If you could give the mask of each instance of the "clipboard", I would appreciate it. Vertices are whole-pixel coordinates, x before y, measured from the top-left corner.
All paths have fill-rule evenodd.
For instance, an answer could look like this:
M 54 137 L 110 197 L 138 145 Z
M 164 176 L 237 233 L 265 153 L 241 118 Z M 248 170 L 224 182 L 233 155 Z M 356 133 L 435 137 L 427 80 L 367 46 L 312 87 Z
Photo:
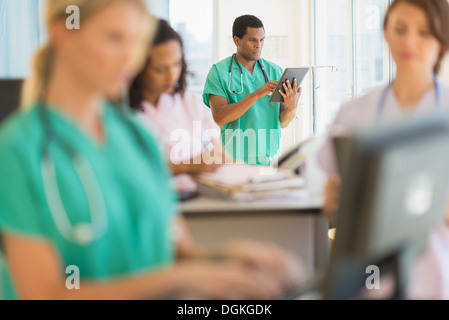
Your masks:
M 278 85 L 277 87 L 272 94 L 268 102 L 271 103 L 281 103 L 285 102 L 279 91 L 280 90 L 285 93 L 285 91 L 282 84 L 288 80 L 289 80 L 290 84 L 293 85 L 293 79 L 295 79 L 296 77 L 297 83 L 297 88 L 295 88 L 296 92 L 298 90 L 302 82 L 307 74 L 309 70 L 309 68 L 287 68 L 282 75 Z

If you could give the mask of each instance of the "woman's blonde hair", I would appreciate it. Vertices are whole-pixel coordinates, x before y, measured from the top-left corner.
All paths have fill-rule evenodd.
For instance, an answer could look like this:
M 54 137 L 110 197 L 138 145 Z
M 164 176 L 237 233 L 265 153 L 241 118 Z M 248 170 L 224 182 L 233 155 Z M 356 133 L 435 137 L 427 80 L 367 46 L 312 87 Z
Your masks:
M 66 12 L 67 8 L 74 5 L 78 7 L 81 14 L 80 19 L 81 24 L 100 11 L 104 8 L 116 2 L 124 1 L 135 4 L 142 7 L 143 12 L 146 12 L 147 8 L 144 0 L 46 0 L 45 15 L 46 26 L 48 31 L 56 23 L 66 20 L 70 15 Z M 50 40 L 40 48 L 36 53 L 33 60 L 33 68 L 31 76 L 25 82 L 22 93 L 21 107 L 25 107 L 36 101 L 44 96 L 52 70 L 52 62 L 54 58 L 54 49 Z M 148 30 L 146 41 L 151 36 L 155 29 L 156 19 L 152 17 L 148 14 L 148 21 L 149 27 L 143 29 Z M 142 64 L 146 53 L 146 43 L 142 43 Z

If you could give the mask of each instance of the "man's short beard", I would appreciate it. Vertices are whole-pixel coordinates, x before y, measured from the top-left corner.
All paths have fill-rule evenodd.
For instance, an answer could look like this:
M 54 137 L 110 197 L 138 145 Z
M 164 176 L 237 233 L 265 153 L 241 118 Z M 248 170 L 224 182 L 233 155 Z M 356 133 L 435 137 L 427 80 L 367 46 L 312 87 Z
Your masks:
M 259 59 L 253 59 L 253 58 L 242 53 L 239 54 L 246 60 L 249 61 L 256 61 Z

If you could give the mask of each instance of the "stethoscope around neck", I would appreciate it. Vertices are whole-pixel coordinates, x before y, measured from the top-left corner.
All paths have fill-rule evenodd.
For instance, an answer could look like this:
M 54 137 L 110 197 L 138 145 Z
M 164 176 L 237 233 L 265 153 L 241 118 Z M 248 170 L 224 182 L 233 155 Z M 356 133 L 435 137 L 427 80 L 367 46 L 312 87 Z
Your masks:
M 380 123 L 382 115 L 383 112 L 385 107 L 387 96 L 391 88 L 391 84 L 389 84 L 382 92 L 377 108 L 377 122 Z M 436 75 L 433 76 L 434 81 L 436 100 L 437 104 L 436 105 L 437 110 L 439 110 L 441 106 L 441 90 L 440 85 L 437 79 Z
M 234 94 L 241 94 L 244 92 L 243 79 L 243 70 L 240 64 L 237 60 L 236 55 L 237 54 L 233 54 L 231 58 L 230 64 L 229 67 L 229 74 L 228 89 L 229 93 Z M 239 92 L 233 91 L 231 90 L 232 74 L 232 68 L 234 59 L 240 71 L 241 81 L 240 80 L 241 86 L 241 91 Z M 259 59 L 257 62 L 258 62 L 262 70 L 265 79 L 265 83 L 269 83 L 269 79 L 262 63 Z
M 38 105 L 37 109 L 44 128 L 44 140 L 41 147 L 41 160 L 40 164 L 41 174 L 45 198 L 52 218 L 59 233 L 66 241 L 82 246 L 87 246 L 103 237 L 107 230 L 108 226 L 108 217 L 104 194 L 103 193 L 97 177 L 93 168 L 86 156 L 79 152 L 62 138 L 55 133 L 52 127 L 50 117 L 45 107 L 44 99 L 42 99 Z M 73 224 L 70 221 L 61 196 L 55 165 L 50 149 L 52 144 L 58 144 L 71 159 L 74 169 L 81 183 L 87 201 L 90 218 L 90 222 L 80 222 Z M 135 126 L 131 124 L 130 116 L 124 108 L 117 107 L 122 114 L 126 123 L 144 152 L 151 165 L 153 165 L 151 159 L 154 159 L 153 151 L 148 147 L 142 135 Z M 154 169 L 155 173 L 160 171 Z
M 106 205 L 104 200 L 104 196 L 93 169 L 87 158 L 83 154 L 78 152 L 69 144 L 55 134 L 51 126 L 51 120 L 42 103 L 39 103 L 38 112 L 44 127 L 44 140 L 41 149 L 41 174 L 44 192 L 48 207 L 52 218 L 59 233 L 66 241 L 83 246 L 87 246 L 104 235 L 107 229 L 108 222 Z M 75 171 L 83 188 L 88 205 L 91 221 L 72 224 L 69 219 L 61 195 L 56 172 L 55 163 L 50 154 L 50 146 L 55 143 L 59 144 L 71 160 Z

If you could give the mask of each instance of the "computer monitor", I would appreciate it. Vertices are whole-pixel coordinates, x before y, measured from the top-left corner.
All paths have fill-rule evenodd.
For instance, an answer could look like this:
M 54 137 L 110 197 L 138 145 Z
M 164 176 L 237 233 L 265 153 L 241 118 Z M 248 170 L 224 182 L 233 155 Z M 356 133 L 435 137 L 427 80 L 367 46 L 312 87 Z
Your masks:
M 350 151 L 352 139 L 347 135 L 342 134 L 333 136 L 332 140 L 334 148 L 337 165 L 338 173 L 341 177 L 345 176 L 348 165 L 349 160 L 348 159 L 350 155 Z
M 408 269 L 412 262 L 426 247 L 430 230 L 438 223 L 443 221 L 448 202 L 449 174 L 449 112 L 439 112 L 356 133 L 348 137 L 351 148 L 345 148 L 349 154 L 344 175 L 339 209 L 336 218 L 336 235 L 331 254 L 330 264 L 326 278 L 323 284 L 323 294 L 325 299 L 356 299 L 360 289 L 364 287 L 367 277 L 366 268 L 371 265 L 378 265 L 381 271 L 396 271 L 397 287 L 396 294 L 400 290 L 404 290 L 407 280 Z
M 20 103 L 21 93 L 22 88 L 23 80 L 19 79 L 0 79 L 0 123 L 9 115 L 15 110 L 19 107 Z
M 297 174 L 302 174 L 301 170 L 301 166 L 303 162 L 301 151 L 305 145 L 313 141 L 313 138 L 309 138 L 298 143 L 295 146 L 288 150 L 281 156 L 277 160 L 276 166 L 280 169 L 287 169 L 291 170 Z

